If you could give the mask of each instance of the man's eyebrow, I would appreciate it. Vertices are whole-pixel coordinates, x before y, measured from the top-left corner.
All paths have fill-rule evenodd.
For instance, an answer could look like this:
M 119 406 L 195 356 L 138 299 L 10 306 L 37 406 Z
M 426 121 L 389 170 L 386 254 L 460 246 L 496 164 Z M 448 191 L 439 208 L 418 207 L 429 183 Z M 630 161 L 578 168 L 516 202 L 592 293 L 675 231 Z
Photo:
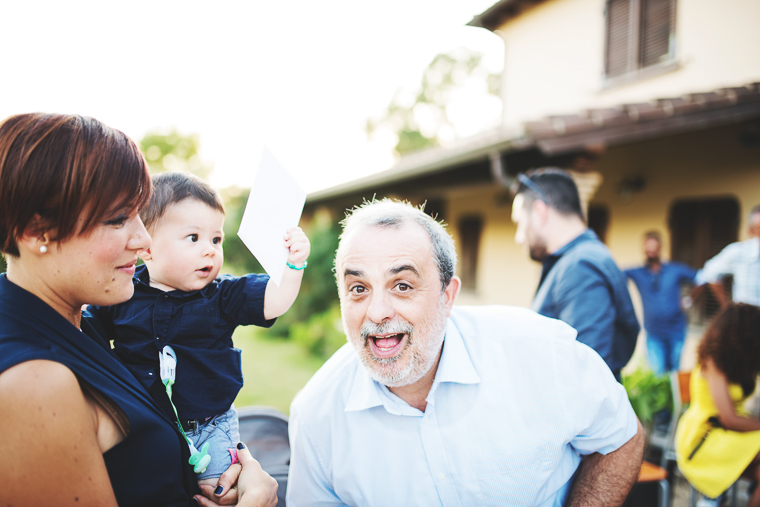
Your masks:
M 400 273 L 404 271 L 409 271 L 417 276 L 421 276 L 418 270 L 412 265 L 408 264 L 403 264 L 405 265 L 396 266 L 389 269 L 388 272 L 391 274 L 396 274 Z
M 350 276 L 359 277 L 360 279 L 363 275 L 363 272 L 359 270 L 346 269 L 345 271 L 344 269 L 344 278 Z

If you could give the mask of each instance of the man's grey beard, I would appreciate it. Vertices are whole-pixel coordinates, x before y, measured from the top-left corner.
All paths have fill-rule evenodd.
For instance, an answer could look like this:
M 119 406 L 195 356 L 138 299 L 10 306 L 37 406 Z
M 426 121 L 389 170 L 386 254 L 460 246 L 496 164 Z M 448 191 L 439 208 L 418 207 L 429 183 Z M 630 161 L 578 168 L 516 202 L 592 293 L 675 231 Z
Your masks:
M 363 340 L 363 345 L 365 349 L 369 347 L 370 336 L 381 334 L 386 334 L 390 333 L 397 334 L 407 334 L 407 342 L 404 346 L 404 348 L 400 353 L 393 357 L 387 358 L 379 358 L 371 354 L 370 356 L 373 362 L 384 365 L 391 364 L 398 360 L 406 349 L 413 345 L 414 326 L 410 323 L 406 321 L 395 322 L 386 322 L 381 324 L 377 324 L 369 322 L 364 323 L 360 330 L 360 335 Z
M 414 330 L 414 325 L 404 320 L 393 321 L 382 324 L 377 324 L 365 322 L 360 329 L 361 349 L 356 351 L 362 365 L 374 380 L 388 387 L 399 387 L 415 383 L 428 373 L 435 364 L 441 349 L 447 321 L 445 302 L 442 295 L 437 311 L 420 324 L 420 338 L 427 341 L 418 345 L 424 345 L 423 349 L 417 350 L 412 346 Z M 379 358 L 372 354 L 368 336 L 385 333 L 406 333 L 408 339 L 402 350 L 392 358 Z M 394 371 L 382 371 L 383 368 L 393 364 L 404 355 L 410 355 L 408 363 L 403 369 Z

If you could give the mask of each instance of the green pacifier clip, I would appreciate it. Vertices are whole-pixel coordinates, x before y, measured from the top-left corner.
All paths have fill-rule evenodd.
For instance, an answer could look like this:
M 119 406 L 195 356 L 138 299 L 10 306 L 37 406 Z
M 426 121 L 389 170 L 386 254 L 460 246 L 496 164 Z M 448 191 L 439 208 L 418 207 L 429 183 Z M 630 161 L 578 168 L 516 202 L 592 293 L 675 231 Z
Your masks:
M 205 472 L 212 457 L 208 454 L 209 442 L 204 443 L 200 451 L 198 451 L 191 440 L 187 437 L 181 424 L 178 415 L 177 410 L 172 401 L 172 385 L 175 383 L 177 362 L 176 354 L 170 346 L 166 345 L 159 354 L 160 364 L 160 374 L 162 381 L 165 386 L 168 397 L 176 417 L 179 430 L 187 442 L 191 452 L 189 463 L 194 466 L 194 472 L 198 474 Z

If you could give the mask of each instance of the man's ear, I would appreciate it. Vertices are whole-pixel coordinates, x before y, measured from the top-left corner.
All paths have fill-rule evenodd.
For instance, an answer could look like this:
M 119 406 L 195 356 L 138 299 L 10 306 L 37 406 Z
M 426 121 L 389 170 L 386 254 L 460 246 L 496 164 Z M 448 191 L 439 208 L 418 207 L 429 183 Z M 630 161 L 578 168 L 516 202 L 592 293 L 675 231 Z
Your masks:
M 445 304 L 448 317 L 453 306 L 460 291 L 461 287 L 461 279 L 457 276 L 453 276 L 450 281 L 444 292 Z
M 548 216 L 549 206 L 542 200 L 537 199 L 533 201 L 531 207 L 532 215 L 538 220 L 541 225 L 545 224 Z
M 152 260 L 152 256 L 150 247 L 146 250 L 144 250 L 138 251 L 138 256 L 144 261 L 148 261 Z

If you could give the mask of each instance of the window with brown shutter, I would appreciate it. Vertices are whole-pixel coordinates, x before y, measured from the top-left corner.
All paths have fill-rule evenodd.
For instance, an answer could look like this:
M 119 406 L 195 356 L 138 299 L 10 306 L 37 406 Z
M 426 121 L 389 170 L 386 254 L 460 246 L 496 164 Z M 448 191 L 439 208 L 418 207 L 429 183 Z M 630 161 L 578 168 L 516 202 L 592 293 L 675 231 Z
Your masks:
M 607 0 L 606 11 L 605 75 L 608 79 L 637 73 L 642 69 L 655 66 L 672 61 L 674 57 L 675 0 Z

